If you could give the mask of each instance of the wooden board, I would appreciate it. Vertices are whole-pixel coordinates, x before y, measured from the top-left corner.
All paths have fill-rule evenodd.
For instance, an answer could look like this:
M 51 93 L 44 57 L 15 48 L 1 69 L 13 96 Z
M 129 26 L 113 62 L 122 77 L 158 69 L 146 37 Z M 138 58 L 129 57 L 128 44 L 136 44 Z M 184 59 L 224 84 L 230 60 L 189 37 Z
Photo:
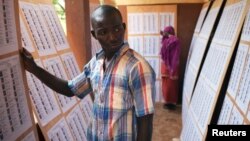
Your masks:
M 28 43 L 34 49 L 26 48 L 32 50 L 32 54 L 37 64 L 57 77 L 67 80 L 73 79 L 75 77 L 80 74 L 80 71 L 77 60 L 69 44 L 52 4 L 42 4 L 37 1 L 33 3 L 25 1 L 21 1 L 20 4 L 20 15 L 22 26 L 22 34 L 24 35 L 22 39 L 24 48 L 28 47 Z M 67 140 L 86 140 L 87 122 L 83 122 L 92 117 L 83 117 L 87 112 L 91 112 L 92 108 L 91 106 L 93 102 L 89 96 L 84 100 L 81 101 L 75 97 L 68 98 L 55 92 L 43 84 L 34 76 L 27 72 L 27 76 L 30 90 L 30 96 L 32 100 L 33 109 L 38 121 L 38 123 L 46 140 L 66 139 Z M 82 119 L 82 121 L 76 124 L 72 122 L 72 118 Z M 81 105 L 85 105 L 87 100 L 89 110 L 87 111 L 83 109 Z M 76 130 L 75 127 L 84 130 L 84 132 Z M 72 112 L 77 111 L 79 112 Z
M 243 28 L 239 45 L 237 51 L 236 57 L 234 63 L 233 69 L 231 74 L 226 94 L 220 114 L 218 122 L 218 124 L 250 124 L 250 109 L 249 104 L 250 100 L 249 93 L 250 88 L 249 87 L 249 78 L 250 56 L 250 44 L 249 27 L 250 23 L 249 18 L 250 20 L 250 13 L 248 9 L 248 12 Z
M 21 48 L 21 42 L 18 5 L 18 1 L 14 0 L 9 1 L 1 1 L 0 4 L 1 14 L 0 23 L 0 37 L 1 35 L 0 48 L 1 51 L 0 56 L 0 76 L 1 80 L 0 99 L 1 99 L 0 106 L 1 109 L 0 138 L 1 141 L 14 140 L 20 140 L 32 133 L 32 140 L 38 140 L 36 128 L 32 111 L 30 99 L 28 93 L 28 87 L 23 66 L 20 58 L 19 51 Z
M 184 127 L 189 124 L 197 128 L 199 132 L 202 136 L 202 140 L 205 140 L 207 132 L 207 125 L 210 124 L 211 118 L 215 108 L 215 105 L 218 99 L 219 95 L 229 63 L 236 45 L 237 40 L 239 36 L 242 25 L 250 5 L 249 1 L 232 0 L 228 0 L 224 9 L 218 25 L 214 36 L 211 43 L 203 66 L 196 86 L 194 92 L 190 105 L 190 110 L 189 115 L 192 122 L 187 122 L 186 120 Z M 189 130 L 183 130 L 182 133 L 183 133 L 182 140 L 189 140 L 189 138 L 183 134 Z

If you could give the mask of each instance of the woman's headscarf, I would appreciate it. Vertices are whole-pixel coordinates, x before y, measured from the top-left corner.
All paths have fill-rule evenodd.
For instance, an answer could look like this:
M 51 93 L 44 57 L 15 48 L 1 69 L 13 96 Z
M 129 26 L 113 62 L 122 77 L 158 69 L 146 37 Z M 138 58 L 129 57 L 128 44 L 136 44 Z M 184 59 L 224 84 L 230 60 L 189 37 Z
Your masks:
M 172 35 L 175 35 L 175 31 L 173 27 L 172 26 L 169 26 L 165 27 L 163 31 L 166 32 L 167 32 Z
M 169 26 L 165 27 L 163 31 L 161 31 L 162 36 L 163 34 L 162 41 L 163 43 L 163 39 L 164 40 L 169 37 L 169 34 L 174 35 L 175 35 L 175 32 L 173 27 L 172 26 Z M 167 32 L 167 36 L 166 34 Z
M 170 71 L 171 72 L 173 73 L 176 70 L 179 63 L 180 48 L 180 44 L 179 39 L 175 36 L 164 36 L 164 34 L 161 35 L 163 35 L 162 42 L 161 53 L 160 51 L 161 57 L 162 59 L 165 64 Z M 172 26 L 168 26 L 164 28 L 163 32 L 167 32 L 168 34 L 175 35 L 175 32 L 173 27 Z

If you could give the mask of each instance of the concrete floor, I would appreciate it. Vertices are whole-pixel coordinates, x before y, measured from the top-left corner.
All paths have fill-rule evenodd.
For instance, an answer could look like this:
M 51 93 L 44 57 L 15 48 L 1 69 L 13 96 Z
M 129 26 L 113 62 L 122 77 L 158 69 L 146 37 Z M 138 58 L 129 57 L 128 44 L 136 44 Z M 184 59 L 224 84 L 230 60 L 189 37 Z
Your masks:
M 179 105 L 178 104 L 175 110 L 168 110 L 163 108 L 163 103 L 156 103 L 155 108 L 154 120 L 153 125 L 153 134 L 152 141 L 172 141 L 177 139 L 178 140 L 180 136 L 182 126 L 181 121 L 181 106 Z

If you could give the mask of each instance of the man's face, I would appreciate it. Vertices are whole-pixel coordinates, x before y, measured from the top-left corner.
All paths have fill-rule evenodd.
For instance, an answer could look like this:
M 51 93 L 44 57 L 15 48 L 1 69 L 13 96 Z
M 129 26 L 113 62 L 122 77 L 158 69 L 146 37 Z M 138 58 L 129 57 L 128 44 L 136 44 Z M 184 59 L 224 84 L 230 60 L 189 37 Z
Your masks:
M 105 14 L 101 13 L 92 21 L 93 23 L 93 28 L 92 35 L 98 40 L 105 52 L 106 53 L 113 54 L 120 49 L 124 41 L 125 28 L 125 24 L 124 22 L 123 24 L 121 19 L 116 13 L 112 14 Z

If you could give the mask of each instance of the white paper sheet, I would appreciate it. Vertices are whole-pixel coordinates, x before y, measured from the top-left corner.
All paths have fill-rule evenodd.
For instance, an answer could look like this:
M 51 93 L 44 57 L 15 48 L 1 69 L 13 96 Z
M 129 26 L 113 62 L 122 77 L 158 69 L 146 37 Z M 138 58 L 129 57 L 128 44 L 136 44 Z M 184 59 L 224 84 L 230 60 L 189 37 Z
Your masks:
M 197 122 L 200 129 L 203 135 L 205 133 L 207 126 L 209 122 L 209 116 L 212 112 L 213 110 L 213 106 L 215 98 L 215 91 L 211 89 L 211 87 L 205 83 L 207 82 L 205 81 L 204 80 L 204 76 L 200 76 L 197 83 L 190 105 L 190 109 L 194 117 Z
M 64 118 L 63 118 L 55 124 L 47 133 L 48 136 L 51 141 L 73 141 L 74 139 L 66 122 Z
M 30 88 L 29 92 L 34 109 L 36 110 L 37 116 L 38 119 L 41 124 L 40 126 L 42 127 L 46 125 L 53 119 L 58 116 L 61 112 L 59 106 L 57 102 L 53 91 L 48 87 L 44 84 L 32 74 L 28 72 L 26 72 L 28 82 L 29 90 Z M 43 67 L 41 62 L 40 60 L 36 60 L 36 63 L 41 67 Z
M 158 57 L 145 57 L 145 58 L 154 70 L 156 74 L 156 78 L 160 78 L 160 61 Z
M 181 141 L 202 141 L 203 136 L 202 135 L 200 132 L 198 127 L 197 126 L 196 122 L 195 122 L 193 117 L 191 113 L 189 111 L 187 114 L 185 125 L 183 125 L 183 126 L 180 137 Z
M 196 42 L 198 38 L 198 34 L 193 34 L 192 40 L 191 43 L 188 54 L 186 64 L 186 66 L 185 73 L 186 71 L 189 66 L 192 54 L 193 54 L 193 51 L 195 47 Z M 186 73 L 185 76 L 186 78 Z
M 144 36 L 143 39 L 144 40 L 143 45 L 144 43 L 143 48 L 143 55 L 146 56 L 159 56 L 160 52 L 160 37 L 158 36 Z
M 72 132 L 73 137 L 75 140 L 76 141 L 87 141 L 87 128 L 86 121 L 84 121 L 83 114 L 82 116 L 80 108 L 81 107 L 77 106 L 67 115 L 66 119 L 70 129 Z
M 143 34 L 143 14 L 141 13 L 129 13 L 128 16 L 128 34 Z
M 234 106 L 231 113 L 228 124 L 231 125 L 242 125 L 243 123 L 243 117 L 237 108 L 237 107 Z
M 233 107 L 233 103 L 228 96 L 229 95 L 225 95 L 225 99 L 224 99 L 222 108 L 220 112 L 219 118 L 217 123 L 220 125 L 224 125 L 228 124 L 229 120 Z
M 159 20 L 160 24 L 159 31 L 157 32 L 158 34 L 160 30 L 164 30 L 165 27 L 170 25 L 174 27 L 175 25 L 174 26 L 175 20 L 175 16 L 173 12 L 161 12 L 163 13 L 159 13 Z
M 224 45 L 231 46 L 233 42 L 235 39 L 237 28 L 238 28 L 240 23 L 240 19 L 242 16 L 244 8 L 246 4 L 246 0 L 243 0 L 225 7 L 219 23 L 217 28 L 213 39 L 214 41 Z
M 19 50 L 18 49 L 16 26 L 14 11 L 14 1 L 12 0 L 7 0 L 3 1 L 0 1 L 0 39 L 0 55 L 1 55 L 15 51 Z
M 246 114 L 250 100 L 250 55 L 249 52 L 247 55 L 247 59 L 245 64 L 243 64 L 245 67 L 243 71 L 243 72 L 238 92 L 236 96 L 236 101 L 239 107 L 240 107 L 244 114 Z
M 202 27 L 199 35 L 202 37 L 206 38 L 208 40 L 209 38 L 213 27 L 219 11 L 219 7 L 215 7 L 217 8 L 210 9 L 208 14 L 206 18 Z
M 189 108 L 189 105 L 187 99 L 184 97 L 183 96 L 182 102 L 182 106 L 180 107 L 182 107 L 181 111 L 182 109 L 182 115 L 181 113 L 182 119 L 182 125 L 185 125 L 187 120 Z
M 27 102 L 27 100 L 23 84 L 23 80 L 21 70 L 20 61 L 18 56 L 13 56 L 8 58 L 2 59 L 0 61 L 0 116 L 0 139 L 1 141 L 5 141 L 14 140 L 32 126 L 31 117 Z
M 143 13 L 143 34 L 157 34 L 159 33 L 158 20 L 158 13 L 150 12 L 152 13 Z
M 128 41 L 130 48 L 131 48 L 140 54 L 143 55 L 143 36 L 130 36 L 128 37 Z
M 195 29 L 195 32 L 199 33 L 201 29 L 204 19 L 208 9 L 208 7 L 206 7 L 202 9 L 199 15 L 198 21 L 197 21 Z
M 245 20 L 243 29 L 241 39 L 249 42 L 250 40 L 250 10 L 249 10 Z
M 193 66 L 196 73 L 198 73 L 198 69 L 200 68 L 201 62 L 203 58 L 204 54 L 207 44 L 207 40 L 203 38 L 199 37 L 198 37 L 195 42 L 194 44 L 192 53 L 190 59 L 190 64 L 192 64 L 192 66 Z
M 35 50 L 33 46 L 31 37 L 29 35 L 27 27 L 25 25 L 22 17 L 20 17 L 20 26 L 22 41 L 22 47 L 26 48 L 29 52 L 35 52 Z
M 45 20 L 43 16 L 42 17 L 41 12 L 38 5 L 33 4 L 24 2 L 19 2 L 20 6 L 21 9 L 24 15 L 26 23 L 27 23 L 32 34 L 34 42 L 37 48 L 38 52 L 40 56 L 44 56 L 57 53 L 53 43 L 52 38 L 45 22 Z
M 60 56 L 62 60 L 65 67 L 67 73 L 70 79 L 72 79 L 78 75 L 80 74 L 80 70 L 76 61 L 76 59 L 73 53 L 71 52 L 67 52 L 69 53 L 65 53 L 61 55 Z
M 221 45 L 217 44 L 212 42 L 210 46 L 209 50 L 204 63 L 201 73 L 203 75 L 206 77 L 207 84 L 211 86 L 215 90 L 217 90 L 219 86 L 219 82 L 221 81 L 223 73 L 224 72 L 226 68 L 226 64 L 229 56 L 230 55 L 229 52 L 231 48 Z
M 183 91 L 183 97 L 187 98 L 188 103 L 190 103 L 193 92 L 195 82 L 197 74 L 197 70 L 196 72 L 190 64 L 188 68 L 187 67 L 186 77 L 184 82 Z
M 53 57 L 45 60 L 43 61 L 46 69 L 51 73 L 56 76 L 63 79 L 68 80 L 67 76 L 62 63 L 59 57 L 57 56 L 58 57 Z M 75 97 L 67 97 L 57 93 L 56 95 L 58 99 L 60 107 L 61 107 L 63 112 L 65 112 L 69 110 L 72 106 L 76 104 L 76 102 L 77 102 Z
M 86 128 L 88 128 L 88 123 L 89 125 L 92 121 L 93 117 L 93 102 L 90 96 L 91 95 L 88 95 L 84 97 L 85 98 L 81 100 L 79 106 L 80 104 L 81 111 L 82 109 L 83 118 L 84 118 L 83 122 L 87 125 Z
M 238 48 L 237 53 L 234 64 L 232 72 L 230 77 L 230 81 L 229 82 L 227 91 L 228 91 L 231 96 L 235 99 L 237 93 L 239 89 L 240 82 L 242 78 L 243 69 L 245 65 L 247 54 L 249 46 L 245 44 L 240 43 L 240 44 Z M 241 83 L 243 83 L 242 81 Z
M 57 50 L 61 50 L 69 48 L 68 42 L 67 40 L 61 24 L 58 17 L 54 7 L 51 5 L 40 4 L 39 7 L 41 11 L 41 13 L 47 24 L 48 30 L 49 30 L 55 46 Z
M 26 136 L 25 137 L 25 138 L 20 141 L 36 141 L 36 137 L 35 136 L 34 131 L 32 131 Z

